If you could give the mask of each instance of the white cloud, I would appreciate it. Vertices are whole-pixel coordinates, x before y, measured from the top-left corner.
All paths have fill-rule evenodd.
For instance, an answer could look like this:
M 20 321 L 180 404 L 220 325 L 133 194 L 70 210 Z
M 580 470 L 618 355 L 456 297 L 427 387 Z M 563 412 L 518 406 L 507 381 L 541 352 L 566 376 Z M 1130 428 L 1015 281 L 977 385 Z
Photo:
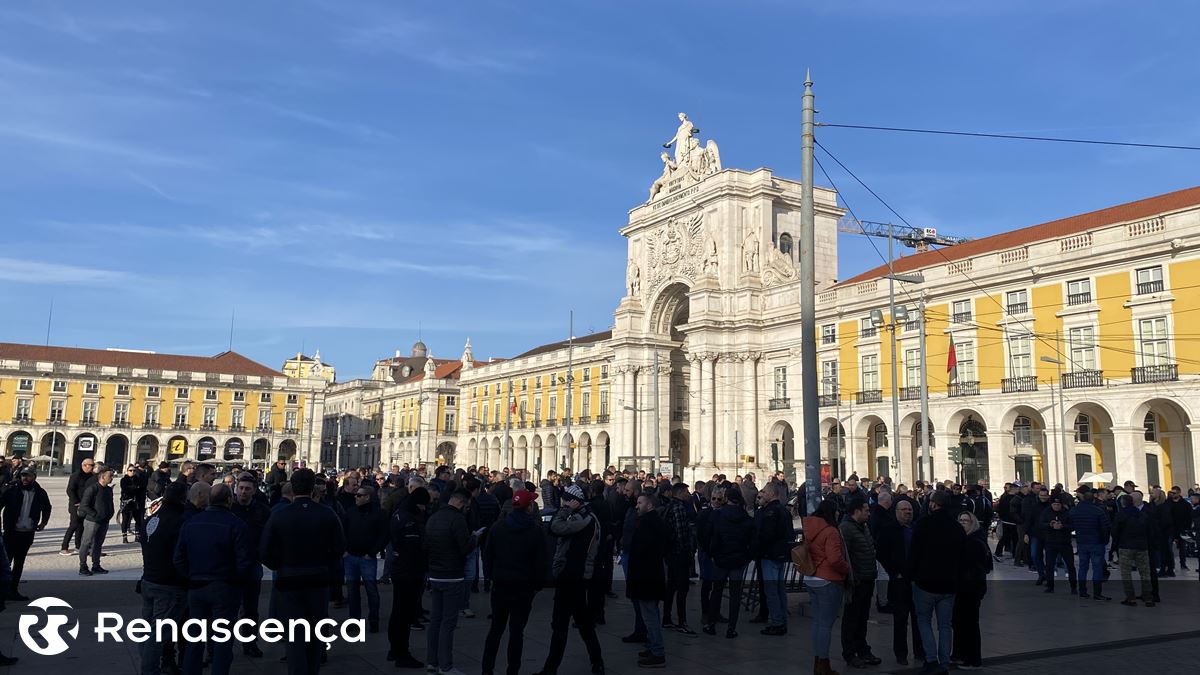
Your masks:
M 159 152 L 134 145 L 110 141 L 86 138 L 59 131 L 34 127 L 0 124 L 0 136 L 6 136 L 22 141 L 57 146 L 76 151 L 114 156 L 148 165 L 190 168 L 210 168 L 207 164 L 188 158 Z
M 24 259 L 0 257 L 0 280 L 21 283 L 53 285 L 58 284 L 108 284 L 128 281 L 130 276 L 123 272 L 80 266 L 53 263 Z

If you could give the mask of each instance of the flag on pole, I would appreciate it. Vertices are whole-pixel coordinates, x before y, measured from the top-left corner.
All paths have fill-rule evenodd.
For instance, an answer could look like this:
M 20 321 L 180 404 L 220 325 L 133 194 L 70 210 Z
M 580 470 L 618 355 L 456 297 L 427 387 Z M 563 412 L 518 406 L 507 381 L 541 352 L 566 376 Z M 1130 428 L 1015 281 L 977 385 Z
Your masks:
M 950 340 L 947 363 L 947 371 L 950 383 L 954 383 L 958 376 L 957 369 L 957 355 L 953 335 L 951 335 Z

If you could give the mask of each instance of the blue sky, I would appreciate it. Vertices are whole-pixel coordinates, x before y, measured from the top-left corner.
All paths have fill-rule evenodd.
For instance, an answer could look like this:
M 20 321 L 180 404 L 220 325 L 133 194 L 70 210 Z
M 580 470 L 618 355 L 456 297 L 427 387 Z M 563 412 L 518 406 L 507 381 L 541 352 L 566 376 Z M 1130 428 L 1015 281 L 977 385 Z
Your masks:
M 660 170 L 657 154 L 682 109 L 720 146 L 724 165 L 799 177 L 800 95 L 805 68 L 812 68 L 822 121 L 1067 136 L 1200 146 L 1200 59 L 1194 43 L 1200 8 L 1188 1 L 1131 6 L 1103 0 L 1046 2 L 706 0 L 635 2 L 294 2 L 121 3 L 5 2 L 0 8 L 0 341 L 43 342 L 50 301 L 54 301 L 53 344 L 211 354 L 227 347 L 231 312 L 236 312 L 233 348 L 275 368 L 297 349 L 318 347 L 344 378 L 368 374 L 372 359 L 409 348 L 420 330 L 436 357 L 457 357 L 468 334 L 478 357 L 507 356 L 566 335 L 568 310 L 575 309 L 577 335 L 607 329 L 623 288 L 625 247 L 617 231 Z M 1198 184 L 1198 153 L 973 140 L 823 129 L 818 138 L 911 222 L 966 236 L 979 236 Z M 863 219 L 887 220 L 890 214 L 826 162 L 846 200 Z M 842 236 L 842 277 L 879 263 L 866 242 Z

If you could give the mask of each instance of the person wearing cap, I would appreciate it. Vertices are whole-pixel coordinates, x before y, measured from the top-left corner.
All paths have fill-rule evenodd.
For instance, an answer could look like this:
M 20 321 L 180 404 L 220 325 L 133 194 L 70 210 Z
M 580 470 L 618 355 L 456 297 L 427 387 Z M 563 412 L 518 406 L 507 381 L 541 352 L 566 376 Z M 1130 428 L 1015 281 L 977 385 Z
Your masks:
M 603 658 L 593 619 L 587 603 L 587 589 L 594 570 L 594 563 L 601 533 L 599 523 L 588 505 L 586 496 L 580 486 L 572 484 L 563 491 L 560 507 L 550 523 L 550 532 L 557 540 L 552 566 L 552 575 L 556 584 L 552 615 L 552 632 L 549 652 L 540 675 L 555 675 L 564 656 L 568 631 L 573 620 L 586 646 L 593 674 L 602 674 L 604 670 Z
M 1078 502 L 1070 511 L 1070 517 L 1075 533 L 1079 558 L 1078 575 L 1079 585 L 1078 590 L 1081 598 L 1091 598 L 1102 601 L 1111 599 L 1102 594 L 1105 566 L 1105 547 L 1109 539 L 1110 525 L 1108 516 L 1103 507 L 1097 504 L 1091 486 L 1083 485 L 1076 490 Z M 1089 568 L 1092 573 L 1093 592 L 1089 595 L 1087 584 Z
M 1060 494 L 1051 499 L 1049 508 L 1045 509 L 1040 516 L 1038 529 L 1043 543 L 1045 578 L 1045 593 L 1054 593 L 1056 562 L 1060 556 L 1065 564 L 1072 594 L 1078 592 L 1075 563 L 1071 542 L 1072 520 L 1067 508 L 1068 498 Z
M 521 667 L 523 648 L 523 632 L 529 618 L 536 593 L 543 587 L 548 575 L 548 566 L 544 536 L 536 517 L 535 502 L 539 496 L 535 492 L 521 491 L 512 496 L 512 511 L 491 528 L 485 541 L 482 559 L 485 576 L 492 581 L 491 604 L 492 614 L 481 661 L 483 675 L 492 675 L 501 639 L 507 626 L 509 633 L 507 656 L 507 675 L 517 675 Z
M 35 532 L 44 530 L 50 518 L 52 508 L 47 492 L 37 483 L 34 470 L 27 467 L 19 471 L 17 481 L 0 496 L 0 507 L 3 511 L 3 542 L 12 562 L 11 586 L 7 589 L 2 589 L 8 600 L 26 601 L 30 598 L 20 594 L 18 587 L 22 574 L 25 560 L 34 540 Z

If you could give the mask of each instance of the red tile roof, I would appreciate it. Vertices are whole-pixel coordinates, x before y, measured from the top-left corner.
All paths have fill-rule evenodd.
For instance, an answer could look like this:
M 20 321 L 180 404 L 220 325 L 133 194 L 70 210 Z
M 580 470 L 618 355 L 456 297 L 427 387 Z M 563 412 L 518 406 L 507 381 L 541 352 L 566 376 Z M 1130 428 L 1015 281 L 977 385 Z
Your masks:
M 997 251 L 1015 248 L 1036 242 L 1064 237 L 1115 224 L 1140 220 L 1191 207 L 1200 206 L 1200 186 L 1161 195 L 973 240 L 938 250 L 925 252 L 900 258 L 894 261 L 893 268 L 896 273 L 903 273 Z M 849 285 L 884 276 L 887 272 L 887 265 L 882 265 L 840 282 L 838 286 Z
M 125 368 L 138 368 L 269 377 L 282 376 L 280 372 L 276 371 L 235 352 L 227 351 L 210 357 L 107 350 L 67 347 L 0 343 L 0 359 L 27 361 L 57 362 Z
M 514 359 L 529 357 L 552 352 L 567 348 L 572 341 L 566 340 L 541 345 L 518 355 Z M 575 337 L 573 341 L 574 345 L 583 345 L 610 340 L 612 336 L 612 331 L 608 330 L 588 335 Z
M 461 360 L 452 360 L 434 359 L 435 368 L 434 379 L 460 379 L 462 364 Z M 424 367 L 422 364 L 419 368 L 414 368 L 413 373 L 407 378 L 399 380 L 398 383 L 416 382 L 424 379 L 425 376 Z M 486 365 L 482 362 L 475 361 L 473 363 L 475 367 Z M 421 359 L 423 365 L 424 359 Z

